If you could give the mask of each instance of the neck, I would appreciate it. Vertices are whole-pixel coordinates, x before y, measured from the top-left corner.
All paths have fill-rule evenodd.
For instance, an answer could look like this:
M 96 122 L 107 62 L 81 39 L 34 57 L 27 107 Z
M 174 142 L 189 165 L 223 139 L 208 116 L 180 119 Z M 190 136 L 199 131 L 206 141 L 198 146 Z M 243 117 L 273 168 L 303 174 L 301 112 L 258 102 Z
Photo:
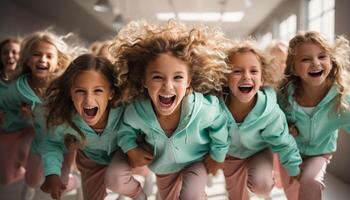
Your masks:
M 236 122 L 243 122 L 245 118 L 253 108 L 254 107 L 256 103 L 257 95 L 255 95 L 253 99 L 251 101 L 247 102 L 242 102 L 237 99 L 232 96 L 234 95 L 230 95 L 230 98 L 228 104 L 229 109 Z
M 166 115 L 168 116 L 157 114 L 157 118 L 162 129 L 166 131 L 169 130 L 174 130 L 176 129 L 178 125 L 180 120 L 181 110 L 181 105 L 179 105 L 177 109 L 170 115 Z
M 295 98 L 299 105 L 307 107 L 313 107 L 317 105 L 327 94 L 331 86 L 331 84 L 325 82 L 325 83 L 318 86 L 315 86 L 304 84 L 300 87 L 300 92 L 299 92 L 296 94 Z
M 95 130 L 97 132 L 104 132 L 102 131 L 106 128 L 108 119 L 109 111 L 109 109 L 107 109 L 104 114 L 101 118 L 95 125 L 91 126 L 91 128 Z
M 33 90 L 39 97 L 43 97 L 45 90 L 48 84 L 48 80 L 46 79 L 40 79 L 31 75 L 28 78 L 28 82 L 30 86 Z

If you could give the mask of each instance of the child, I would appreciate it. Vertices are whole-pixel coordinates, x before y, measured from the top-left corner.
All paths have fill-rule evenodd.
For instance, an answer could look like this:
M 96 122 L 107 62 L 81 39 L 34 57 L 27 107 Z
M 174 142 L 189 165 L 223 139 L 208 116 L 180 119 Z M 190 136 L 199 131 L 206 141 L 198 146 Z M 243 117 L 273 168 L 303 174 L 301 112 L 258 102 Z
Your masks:
M 40 144 L 46 133 L 45 120 L 42 103 L 45 89 L 50 81 L 61 73 L 66 67 L 70 61 L 69 50 L 65 42 L 60 38 L 54 34 L 47 31 L 45 32 L 37 32 L 29 36 L 24 40 L 18 65 L 19 69 L 19 76 L 9 87 L 6 91 L 6 95 L 0 96 L 0 108 L 5 114 L 5 119 L 2 125 L 2 131 L 8 134 L 20 131 L 26 131 L 28 128 L 28 134 L 34 134 L 33 127 L 35 130 L 35 135 L 33 141 L 21 141 L 24 142 L 31 142 L 31 149 L 27 163 L 19 161 L 19 165 L 25 165 L 26 172 L 25 175 L 26 186 L 24 188 L 21 199 L 32 199 L 34 195 L 34 188 L 39 185 L 43 177 L 40 162 Z M 74 153 L 67 154 L 67 163 L 63 174 L 64 178 L 68 183 L 68 175 L 70 170 L 70 166 L 73 161 Z
M 0 65 L 0 85 L 2 89 L 4 82 L 8 82 L 11 80 L 11 76 L 15 70 L 16 68 L 17 62 L 19 58 L 20 45 L 21 41 L 19 38 L 8 38 L 2 41 L 1 40 L 0 47 L 1 58 Z
M 21 131 L 17 133 L 7 134 L 1 134 L 6 132 L 1 129 L 0 140 L 0 155 L 0 185 L 7 185 L 23 177 L 24 173 L 24 167 L 18 162 L 25 162 L 29 151 L 30 142 L 24 143 L 20 141 L 30 141 L 33 135 L 34 134 L 28 134 L 25 132 Z M 19 59 L 20 43 L 21 42 L 19 38 L 8 38 L 1 41 L 0 46 L 0 53 L 1 57 L 0 64 L 0 88 L 1 94 L 4 94 L 13 78 L 14 71 L 15 71 L 18 59 Z M 2 125 L 5 118 L 5 114 L 0 110 L 0 122 Z
M 45 192 L 50 193 L 53 198 L 59 198 L 62 190 L 62 184 L 59 177 L 62 164 L 62 154 L 67 151 L 65 148 L 64 139 L 68 136 L 77 140 L 81 149 L 77 154 L 77 166 L 81 173 L 82 177 L 83 195 L 85 200 L 103 199 L 107 195 L 106 188 L 113 189 L 114 185 L 114 178 L 113 174 L 115 162 L 125 164 L 122 153 L 118 149 L 116 136 L 118 132 L 119 124 L 122 114 L 124 110 L 124 106 L 117 106 L 120 92 L 114 83 L 116 75 L 113 69 L 113 65 L 106 58 L 98 57 L 88 54 L 80 56 L 73 61 L 63 75 L 59 78 L 52 82 L 47 92 L 48 96 L 47 104 L 48 110 L 48 116 L 47 121 L 51 134 L 44 140 L 42 154 L 44 171 L 46 176 L 45 181 L 41 188 Z M 144 195 L 139 183 L 133 177 L 124 186 L 124 195 L 134 198 Z
M 302 171 L 299 181 L 292 184 L 288 183 L 288 176 L 285 172 L 281 171 L 283 184 L 288 199 L 322 199 L 322 192 L 324 189 L 324 184 L 323 179 L 326 172 L 326 168 L 329 163 L 333 153 L 336 149 L 337 128 L 344 128 L 349 132 L 350 128 L 349 95 L 350 72 L 349 70 L 350 62 L 349 58 L 350 52 L 349 42 L 345 38 L 340 37 L 336 40 L 335 45 L 331 45 L 320 33 L 311 31 L 297 34 L 289 43 L 286 72 L 286 81 L 282 84 L 280 104 L 285 112 L 292 134 L 294 134 L 298 147 L 303 159 L 301 167 Z
M 133 101 L 126 108 L 118 136 L 118 144 L 127 155 L 131 166 L 140 166 L 147 165 L 156 175 L 156 180 L 160 199 L 206 199 L 205 189 L 207 173 L 215 173 L 224 160 L 228 148 L 226 122 L 225 117 L 221 115 L 218 99 L 213 96 L 200 93 L 219 92 L 225 78 L 222 71 L 227 70 L 227 66 L 224 61 L 223 51 L 216 47 L 217 38 L 221 38 L 220 32 L 204 27 L 189 28 L 173 20 L 164 25 L 149 24 L 145 22 L 132 22 L 121 30 L 112 48 L 117 66 L 121 72 L 119 78 L 122 82 L 123 94 L 123 101 Z M 137 144 L 136 139 L 138 135 L 143 135 L 146 141 L 153 148 L 149 149 Z M 122 182 L 122 179 L 116 181 Z
M 231 142 L 225 162 L 224 173 L 229 199 L 249 199 L 248 191 L 264 196 L 268 196 L 274 185 L 272 173 L 272 152 L 278 153 L 283 164 L 291 176 L 296 176 L 300 173 L 299 166 L 301 159 L 295 142 L 288 132 L 288 126 L 284 114 L 277 104 L 276 93 L 272 87 L 281 79 L 276 72 L 276 65 L 257 49 L 254 42 L 247 40 L 235 44 L 227 50 L 227 62 L 231 67 L 231 73 L 227 75 L 229 94 L 222 103 L 229 121 L 228 126 Z

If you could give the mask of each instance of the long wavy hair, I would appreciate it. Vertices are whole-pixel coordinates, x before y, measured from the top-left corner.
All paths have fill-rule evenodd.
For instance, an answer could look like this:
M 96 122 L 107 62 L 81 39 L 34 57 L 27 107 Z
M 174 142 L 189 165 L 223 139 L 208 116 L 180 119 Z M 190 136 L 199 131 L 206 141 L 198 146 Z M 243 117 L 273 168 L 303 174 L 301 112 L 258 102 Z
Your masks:
M 223 44 L 218 41 L 224 40 L 221 30 L 204 26 L 189 27 L 177 21 L 172 20 L 162 25 L 148 23 L 144 21 L 134 21 L 130 23 L 120 31 L 118 35 L 114 38 L 113 43 L 110 48 L 112 55 L 116 59 L 115 64 L 118 71 L 117 85 L 119 85 L 123 91 L 122 98 L 122 102 L 128 102 L 136 98 L 147 98 L 148 94 L 143 85 L 146 67 L 149 63 L 157 58 L 160 54 L 167 53 L 183 61 L 188 64 L 191 80 L 191 88 L 195 91 L 203 93 L 217 94 L 222 91 L 222 86 L 226 79 L 224 73 L 229 69 L 225 61 L 224 49 L 218 44 Z
M 109 102 L 108 108 L 113 107 L 118 105 L 120 95 L 120 91 L 115 84 L 116 75 L 113 64 L 107 59 L 103 57 L 98 57 L 91 54 L 83 54 L 72 61 L 64 73 L 59 77 L 51 82 L 46 92 L 47 124 L 48 128 L 61 124 L 65 123 L 69 125 L 77 131 L 80 135 L 83 140 L 85 139 L 85 135 L 75 126 L 72 120 L 76 112 L 70 93 L 73 82 L 76 76 L 80 73 L 86 71 L 93 70 L 102 74 L 107 79 L 111 86 L 112 91 L 114 91 L 114 96 Z
M 281 82 L 280 87 L 280 95 L 284 102 L 287 102 L 288 97 L 288 93 L 287 89 L 290 84 L 294 84 L 297 92 L 301 85 L 301 81 L 299 77 L 294 75 L 294 70 L 296 50 L 298 46 L 307 42 L 311 42 L 320 45 L 330 57 L 331 61 L 332 68 L 327 78 L 327 81 L 338 86 L 338 102 L 335 107 L 338 112 L 340 108 L 349 109 L 349 106 L 346 100 L 346 95 L 348 95 L 350 90 L 350 50 L 349 41 L 345 37 L 341 36 L 337 38 L 332 45 L 321 33 L 313 31 L 303 32 L 298 33 L 295 37 L 290 40 L 288 50 L 287 62 L 287 66 L 285 72 L 285 79 Z
M 283 77 L 283 75 L 279 69 L 279 67 L 274 59 L 268 54 L 264 53 L 264 51 L 259 49 L 255 40 L 251 39 L 244 39 L 246 40 L 232 42 L 232 44 L 226 51 L 226 61 L 231 68 L 235 67 L 231 65 L 231 59 L 238 53 L 245 53 L 249 52 L 254 54 L 257 58 L 261 65 L 263 83 L 263 87 L 267 86 L 271 86 L 272 87 L 277 88 L 279 84 Z M 228 91 L 227 84 L 225 88 L 225 91 Z

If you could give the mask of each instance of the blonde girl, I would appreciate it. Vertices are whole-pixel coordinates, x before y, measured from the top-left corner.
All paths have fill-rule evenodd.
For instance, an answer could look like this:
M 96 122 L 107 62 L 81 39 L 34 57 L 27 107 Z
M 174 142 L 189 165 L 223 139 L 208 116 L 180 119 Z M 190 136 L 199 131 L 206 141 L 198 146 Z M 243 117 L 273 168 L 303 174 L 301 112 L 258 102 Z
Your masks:
M 223 73 L 227 68 L 222 50 L 217 47 L 218 42 L 222 37 L 221 32 L 204 26 L 190 27 L 175 21 L 169 21 L 168 23 L 161 25 L 144 22 L 132 22 L 122 29 L 114 43 L 114 55 L 120 74 L 119 78 L 123 92 L 122 100 L 130 103 L 126 108 L 118 137 L 118 144 L 127 155 L 131 166 L 140 166 L 147 165 L 156 175 L 156 180 L 160 199 L 206 199 L 205 188 L 208 173 L 215 173 L 221 166 L 226 154 L 228 145 L 227 140 L 226 120 L 221 114 L 218 99 L 208 93 L 219 93 L 225 78 Z M 147 149 L 135 139 L 139 136 L 143 136 L 146 143 L 152 147 Z M 122 182 L 123 178 L 115 181 Z
M 230 145 L 225 162 L 224 173 L 229 199 L 249 199 L 249 191 L 260 196 L 268 196 L 272 189 L 275 183 L 272 172 L 273 160 L 272 152 L 277 153 L 283 165 L 287 169 L 289 176 L 296 177 L 300 172 L 299 166 L 301 159 L 294 139 L 288 132 L 288 127 L 284 113 L 278 106 L 276 95 L 274 88 L 282 77 L 279 73 L 278 66 L 266 55 L 256 48 L 255 42 L 251 40 L 247 40 L 234 43 L 227 50 L 227 62 L 231 67 L 231 72 L 227 74 L 227 86 L 228 94 L 223 97 L 222 105 L 228 119 L 228 126 L 230 141 Z
M 296 140 L 298 147 L 303 159 L 301 167 L 302 171 L 299 181 L 291 184 L 287 181 L 288 177 L 285 173 L 282 173 L 282 179 L 284 188 L 288 199 L 322 199 L 322 193 L 325 186 L 323 180 L 326 172 L 326 168 L 330 161 L 333 153 L 336 149 L 336 141 L 338 128 L 345 128 L 349 133 L 350 127 L 349 123 L 350 117 L 349 107 L 350 73 L 349 69 L 350 63 L 349 59 L 350 53 L 349 42 L 343 37 L 339 37 L 332 45 L 321 33 L 311 31 L 298 33 L 289 43 L 287 62 L 286 77 L 281 86 L 280 104 L 286 114 L 290 129 Z
M 62 38 L 48 31 L 37 32 L 25 38 L 21 49 L 20 58 L 18 62 L 18 75 L 15 81 L 9 87 L 6 91 L 6 95 L 0 96 L 0 108 L 5 114 L 5 119 L 1 129 L 7 134 L 20 131 L 25 131 L 29 134 L 35 134 L 33 141 L 30 140 L 22 142 L 31 142 L 31 149 L 27 163 L 22 163 L 17 163 L 24 166 L 26 171 L 25 176 L 26 184 L 21 196 L 22 199 L 32 199 L 34 195 L 34 188 L 39 185 L 43 178 L 41 166 L 40 151 L 40 145 L 46 133 L 45 122 L 45 118 L 42 103 L 43 105 L 44 93 L 46 88 L 50 82 L 64 71 L 71 59 L 69 49 L 67 45 Z M 73 162 L 74 152 L 67 154 L 67 164 L 62 177 L 67 185 L 71 162 Z

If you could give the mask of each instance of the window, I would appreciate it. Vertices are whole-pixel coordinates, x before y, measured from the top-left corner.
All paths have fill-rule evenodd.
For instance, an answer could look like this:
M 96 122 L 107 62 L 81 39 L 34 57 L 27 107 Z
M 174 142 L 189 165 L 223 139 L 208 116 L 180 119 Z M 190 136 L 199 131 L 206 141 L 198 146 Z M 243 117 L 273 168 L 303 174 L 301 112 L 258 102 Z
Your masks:
M 287 43 L 288 43 L 291 38 L 295 35 L 296 31 L 296 15 L 292 14 L 294 15 L 289 16 L 286 20 L 282 21 L 279 26 L 279 35 L 281 40 Z
M 334 38 L 334 27 L 335 21 L 334 17 L 335 13 L 335 1 L 333 0 L 311 0 L 309 1 L 308 10 L 308 28 L 309 30 L 318 31 L 324 34 L 328 39 L 333 40 Z

